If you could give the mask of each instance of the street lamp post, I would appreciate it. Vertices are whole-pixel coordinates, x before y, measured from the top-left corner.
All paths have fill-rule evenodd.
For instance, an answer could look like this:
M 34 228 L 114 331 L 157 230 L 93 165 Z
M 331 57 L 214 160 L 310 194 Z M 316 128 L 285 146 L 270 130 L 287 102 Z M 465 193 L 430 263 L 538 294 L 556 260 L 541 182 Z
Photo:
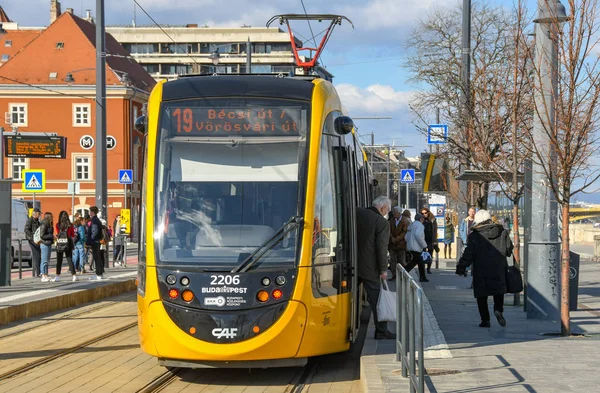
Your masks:
M 561 312 L 561 293 L 559 289 L 562 285 L 568 288 L 569 268 L 567 263 L 566 272 L 559 269 L 560 253 L 560 243 L 558 239 L 558 205 L 549 183 L 555 181 L 546 177 L 543 164 L 535 161 L 532 167 L 532 198 L 529 224 L 530 240 L 527 244 L 527 309 L 527 317 L 533 319 L 557 320 L 561 317 L 563 332 L 570 329 Z M 539 84 L 535 90 L 535 104 L 538 109 L 533 124 L 533 136 L 542 160 L 549 160 L 550 165 L 556 161 L 556 151 L 552 146 L 546 130 L 555 128 L 554 108 L 557 91 L 558 51 L 556 39 L 562 29 L 561 23 L 568 20 L 564 7 L 559 0 L 538 0 L 538 16 L 535 20 L 535 64 Z M 562 305 L 568 322 L 568 293 L 566 305 Z
M 104 0 L 96 0 L 96 12 L 97 16 L 96 25 L 96 126 L 96 179 L 95 183 L 96 193 L 96 199 L 95 204 L 100 209 L 103 218 L 108 219 L 107 204 L 107 149 L 106 138 L 107 134 L 106 127 L 106 52 L 105 27 Z

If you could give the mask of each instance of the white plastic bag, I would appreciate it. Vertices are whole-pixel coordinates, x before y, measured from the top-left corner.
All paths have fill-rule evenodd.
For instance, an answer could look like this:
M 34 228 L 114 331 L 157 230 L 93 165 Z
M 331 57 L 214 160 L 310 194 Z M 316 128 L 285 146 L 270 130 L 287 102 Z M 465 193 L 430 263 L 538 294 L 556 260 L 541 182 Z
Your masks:
M 387 321 L 394 322 L 397 320 L 396 311 L 396 296 L 395 292 L 390 291 L 386 281 L 381 280 L 381 288 L 377 305 L 377 313 L 378 321 Z

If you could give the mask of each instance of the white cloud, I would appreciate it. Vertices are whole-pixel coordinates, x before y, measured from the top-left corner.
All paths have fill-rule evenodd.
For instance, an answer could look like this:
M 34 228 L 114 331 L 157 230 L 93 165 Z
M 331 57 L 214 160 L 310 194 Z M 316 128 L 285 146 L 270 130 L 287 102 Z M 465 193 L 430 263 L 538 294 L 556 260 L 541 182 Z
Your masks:
M 380 114 L 395 112 L 408 109 L 408 105 L 415 92 L 396 91 L 392 86 L 377 84 L 371 85 L 364 89 L 358 87 L 350 84 L 340 84 L 335 86 L 343 103 L 349 112 L 371 113 Z

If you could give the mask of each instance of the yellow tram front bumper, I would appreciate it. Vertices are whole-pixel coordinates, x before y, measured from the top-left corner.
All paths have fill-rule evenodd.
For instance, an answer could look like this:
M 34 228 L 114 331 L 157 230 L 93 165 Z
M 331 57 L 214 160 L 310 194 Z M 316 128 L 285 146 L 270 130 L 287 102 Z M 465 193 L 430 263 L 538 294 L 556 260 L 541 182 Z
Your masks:
M 141 346 L 146 353 L 160 358 L 196 361 L 249 361 L 294 358 L 298 352 L 306 328 L 307 312 L 305 305 L 297 301 L 292 300 L 278 320 L 270 327 L 253 338 L 241 342 L 222 344 L 205 342 L 195 338 L 180 329 L 170 318 L 163 306 L 161 301 L 152 301 L 145 310 L 142 304 L 138 308 L 138 317 Z

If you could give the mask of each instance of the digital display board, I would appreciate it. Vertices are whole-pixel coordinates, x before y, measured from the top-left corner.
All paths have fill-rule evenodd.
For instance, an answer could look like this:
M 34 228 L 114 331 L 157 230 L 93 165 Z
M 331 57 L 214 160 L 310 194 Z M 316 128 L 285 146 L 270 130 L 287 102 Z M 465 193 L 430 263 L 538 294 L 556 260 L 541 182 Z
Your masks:
M 168 124 L 168 128 L 171 136 L 230 136 L 234 135 L 253 136 L 293 136 L 306 135 L 307 119 L 307 110 L 300 106 L 262 107 L 227 108 L 211 107 L 171 107 L 167 112 L 166 120 Z
M 20 135 L 4 135 L 4 152 L 6 157 L 19 158 L 66 158 L 66 138 L 59 136 L 31 136 L 22 134 Z

